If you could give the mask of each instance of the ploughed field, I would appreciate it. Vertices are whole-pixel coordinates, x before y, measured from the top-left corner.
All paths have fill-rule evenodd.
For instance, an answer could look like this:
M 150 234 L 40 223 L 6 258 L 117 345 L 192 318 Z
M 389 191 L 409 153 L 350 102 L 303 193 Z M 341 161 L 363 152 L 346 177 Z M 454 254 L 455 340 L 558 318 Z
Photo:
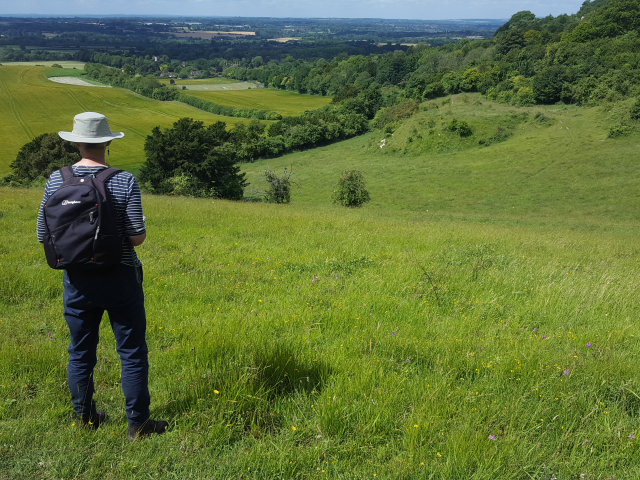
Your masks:
M 9 166 L 22 146 L 36 136 L 45 133 L 71 130 L 73 116 L 84 111 L 96 111 L 107 116 L 113 131 L 123 131 L 126 137 L 111 146 L 109 161 L 121 168 L 137 171 L 145 160 L 143 149 L 145 138 L 155 126 L 169 127 L 180 118 L 188 117 L 208 123 L 223 121 L 229 125 L 244 121 L 237 118 L 220 116 L 199 110 L 179 102 L 161 102 L 140 96 L 119 88 L 99 88 L 55 83 L 47 79 L 46 74 L 50 67 L 14 66 L 6 64 L 0 67 L 0 103 L 3 107 L 0 117 L 0 134 L 3 140 L 0 149 L 0 176 L 9 173 Z

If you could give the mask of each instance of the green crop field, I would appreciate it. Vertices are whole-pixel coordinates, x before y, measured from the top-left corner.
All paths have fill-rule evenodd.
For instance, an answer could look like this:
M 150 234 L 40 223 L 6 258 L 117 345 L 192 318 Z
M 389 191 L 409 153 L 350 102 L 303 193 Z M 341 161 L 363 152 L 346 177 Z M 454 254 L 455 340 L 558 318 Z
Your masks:
M 183 93 L 222 105 L 234 106 L 240 108 L 275 111 L 285 116 L 292 116 L 301 115 L 306 110 L 314 110 L 326 105 L 331 101 L 331 97 L 323 97 L 308 95 L 303 95 L 291 92 L 268 89 L 257 89 L 253 88 L 249 90 L 223 91 L 209 91 L 211 92 L 187 90 Z
M 126 422 L 117 353 L 108 321 L 103 322 L 95 377 L 98 406 L 110 416 L 96 433 L 73 426 L 66 377 L 68 333 L 61 311 L 61 274 L 48 268 L 34 232 L 41 191 L 0 188 L 0 465 L 0 473 L 11 479 L 247 478 L 344 479 L 518 479 L 639 478 L 639 338 L 640 196 L 638 192 L 638 133 L 611 139 L 606 130 L 627 112 L 630 102 L 591 108 L 563 107 L 512 108 L 470 96 L 457 98 L 454 106 L 427 104 L 415 116 L 389 129 L 321 148 L 245 165 L 253 188 L 260 188 L 260 171 L 293 166 L 296 183 L 289 206 L 144 195 L 149 239 L 137 249 L 145 268 L 152 416 L 169 420 L 169 432 L 131 445 L 125 441 Z M 364 172 L 373 202 L 358 210 L 332 206 L 330 196 L 342 170 L 354 167 Z M 442 128 L 454 119 L 467 121 L 474 134 L 464 139 Z
M 4 105 L 3 114 L 0 118 L 0 134 L 3 140 L 0 149 L 0 176 L 9 173 L 9 165 L 15 158 L 20 148 L 31 139 L 43 133 L 71 130 L 73 116 L 84 111 L 96 111 L 107 116 L 113 131 L 124 131 L 125 137 L 121 140 L 113 143 L 109 160 L 113 165 L 136 171 L 144 161 L 143 145 L 146 137 L 155 126 L 169 127 L 181 117 L 189 117 L 208 123 L 224 121 L 228 124 L 239 123 L 240 119 L 218 116 L 199 110 L 178 102 L 160 102 L 136 95 L 124 89 L 108 88 L 98 88 L 60 84 L 47 80 L 46 74 L 49 69 L 43 67 L 2 65 L 0 69 L 0 105 Z M 69 69 L 75 65 L 62 65 Z

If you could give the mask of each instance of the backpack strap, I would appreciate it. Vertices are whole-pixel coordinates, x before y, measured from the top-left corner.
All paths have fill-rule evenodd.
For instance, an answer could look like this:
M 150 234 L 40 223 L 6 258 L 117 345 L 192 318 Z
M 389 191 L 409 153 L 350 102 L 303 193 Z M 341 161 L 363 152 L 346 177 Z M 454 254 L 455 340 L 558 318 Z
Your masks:
M 97 174 L 95 178 L 99 180 L 105 184 L 114 176 L 123 171 L 120 169 L 111 168 L 111 167 L 101 171 Z
M 68 181 L 75 176 L 71 166 L 67 166 L 62 168 L 61 167 L 60 172 L 62 177 L 63 183 Z

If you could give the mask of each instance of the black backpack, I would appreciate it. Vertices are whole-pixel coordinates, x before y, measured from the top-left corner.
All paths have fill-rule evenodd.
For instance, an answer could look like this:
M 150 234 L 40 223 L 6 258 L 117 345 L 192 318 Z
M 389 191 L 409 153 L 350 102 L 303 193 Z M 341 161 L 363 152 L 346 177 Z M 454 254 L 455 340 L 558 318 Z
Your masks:
M 65 167 L 60 170 L 63 182 L 59 189 L 52 194 L 44 205 L 43 214 L 45 229 L 43 244 L 48 265 L 55 269 L 80 269 L 84 270 L 105 268 L 120 263 L 122 258 L 122 239 L 118 231 L 115 207 L 111 193 L 106 187 L 107 181 L 122 170 L 108 168 L 100 172 L 95 176 L 75 177 L 71 167 Z

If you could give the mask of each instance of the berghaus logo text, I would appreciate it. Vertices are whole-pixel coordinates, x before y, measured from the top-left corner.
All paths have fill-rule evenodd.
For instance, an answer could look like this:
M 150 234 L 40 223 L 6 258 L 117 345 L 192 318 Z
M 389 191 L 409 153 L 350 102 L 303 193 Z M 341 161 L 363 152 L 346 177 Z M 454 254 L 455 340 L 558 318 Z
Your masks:
M 63 200 L 62 203 L 62 205 L 75 204 L 79 204 L 82 202 L 78 201 L 68 200 Z

